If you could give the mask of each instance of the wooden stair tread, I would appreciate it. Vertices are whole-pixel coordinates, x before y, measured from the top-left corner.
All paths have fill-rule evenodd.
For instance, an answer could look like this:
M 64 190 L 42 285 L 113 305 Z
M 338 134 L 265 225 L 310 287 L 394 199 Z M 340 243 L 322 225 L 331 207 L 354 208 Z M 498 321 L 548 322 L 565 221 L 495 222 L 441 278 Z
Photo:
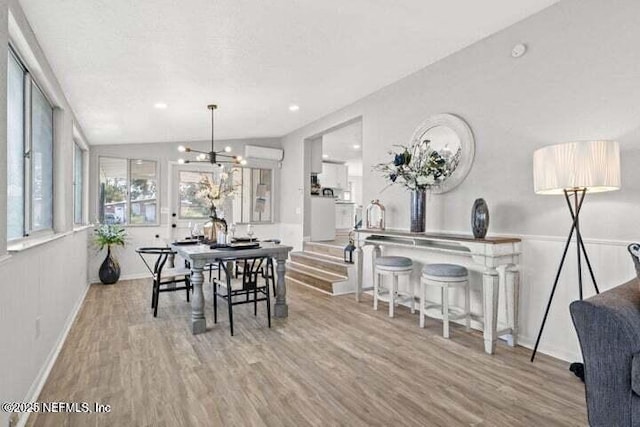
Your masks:
M 299 272 L 324 280 L 332 282 L 339 282 L 348 280 L 348 276 L 342 275 L 337 274 L 332 272 L 321 270 L 314 267 L 303 264 L 296 263 L 295 261 L 291 261 L 287 263 L 287 271 L 295 271 Z
M 288 288 L 290 286 L 293 284 L 302 285 L 313 288 L 324 293 L 333 294 L 332 285 L 320 284 L 310 283 L 304 280 L 300 280 L 299 278 L 286 276 L 285 280 Z
M 285 280 L 289 279 L 293 279 L 297 281 L 305 284 L 309 286 L 318 288 L 331 293 L 333 292 L 333 282 L 315 277 L 300 271 L 294 270 L 290 270 L 286 272 Z
M 342 259 L 344 251 L 344 248 L 347 244 L 347 242 L 341 243 L 343 242 L 328 241 L 330 242 L 305 242 L 302 249 L 306 252 L 310 252 L 317 253 L 334 257 Z
M 341 257 L 333 256 L 321 253 L 310 251 L 299 251 L 295 252 L 291 252 L 291 255 L 300 256 L 306 257 L 314 260 L 318 260 L 325 261 L 341 266 L 350 266 L 355 264 L 346 263 Z

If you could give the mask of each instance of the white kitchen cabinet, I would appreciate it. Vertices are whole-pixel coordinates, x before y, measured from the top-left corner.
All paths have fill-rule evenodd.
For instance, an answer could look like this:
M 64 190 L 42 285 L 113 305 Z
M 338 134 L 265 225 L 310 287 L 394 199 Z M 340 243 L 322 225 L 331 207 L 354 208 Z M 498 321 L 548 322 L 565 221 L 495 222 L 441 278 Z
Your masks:
M 348 190 L 348 169 L 346 165 L 330 163 L 322 163 L 322 173 L 317 176 L 322 187 L 342 189 L 343 190 Z
M 318 138 L 309 142 L 310 146 L 310 153 L 311 157 L 310 168 L 310 172 L 319 174 L 323 172 L 322 168 L 323 168 L 322 156 L 323 152 L 322 138 Z
M 353 229 L 354 225 L 355 205 L 354 203 L 336 203 L 336 229 Z

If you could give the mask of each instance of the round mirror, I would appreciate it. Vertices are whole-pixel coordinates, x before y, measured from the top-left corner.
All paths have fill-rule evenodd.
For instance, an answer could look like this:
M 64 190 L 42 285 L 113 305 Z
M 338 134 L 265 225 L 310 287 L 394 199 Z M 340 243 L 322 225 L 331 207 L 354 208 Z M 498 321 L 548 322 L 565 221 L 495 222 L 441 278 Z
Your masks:
M 470 127 L 460 118 L 451 114 L 439 114 L 429 118 L 414 132 L 411 141 L 416 142 L 430 141 L 425 146 L 428 150 L 437 152 L 449 165 L 450 174 L 442 183 L 432 188 L 432 193 L 439 194 L 448 192 L 461 183 L 470 171 L 475 152 L 475 142 Z

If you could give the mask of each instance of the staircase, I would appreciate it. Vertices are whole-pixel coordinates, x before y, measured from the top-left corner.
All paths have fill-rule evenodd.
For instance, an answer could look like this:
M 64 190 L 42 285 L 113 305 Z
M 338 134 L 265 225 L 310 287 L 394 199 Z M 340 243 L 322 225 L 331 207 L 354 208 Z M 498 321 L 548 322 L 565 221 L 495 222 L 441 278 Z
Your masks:
M 343 262 L 343 251 L 346 243 L 332 242 L 304 242 L 303 252 L 291 252 L 285 278 L 288 286 L 294 284 L 307 286 L 331 295 L 345 294 L 354 292 L 356 276 L 355 265 Z

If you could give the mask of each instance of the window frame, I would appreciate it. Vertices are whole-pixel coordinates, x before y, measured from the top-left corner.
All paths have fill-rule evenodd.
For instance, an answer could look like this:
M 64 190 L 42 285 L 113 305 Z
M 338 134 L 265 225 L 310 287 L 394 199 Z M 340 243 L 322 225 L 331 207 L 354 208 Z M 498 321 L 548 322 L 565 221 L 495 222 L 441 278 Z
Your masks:
M 97 204 L 97 212 L 101 213 L 100 204 L 101 166 L 101 159 L 105 158 L 107 159 L 124 160 L 126 163 L 126 194 L 125 198 L 126 208 L 125 210 L 126 214 L 125 223 L 117 225 L 124 227 L 155 227 L 160 226 L 161 207 L 161 183 L 160 162 L 156 159 L 122 157 L 107 155 L 98 155 L 96 172 L 97 176 L 98 191 Z M 131 162 L 140 160 L 146 162 L 151 162 L 155 163 L 156 198 L 155 197 L 156 210 L 155 223 L 131 224 Z M 103 222 L 105 217 L 100 218 L 98 214 L 98 221 Z
M 81 226 L 87 224 L 86 199 L 86 189 L 87 185 L 86 178 L 87 151 L 79 141 L 74 138 L 73 143 L 73 191 L 72 203 L 73 221 L 74 226 Z M 77 162 L 77 154 L 76 150 L 78 150 L 80 154 L 81 164 L 80 176 L 81 180 L 81 188 L 79 189 L 80 197 L 80 222 L 76 222 L 76 208 L 77 204 L 76 197 L 78 193 L 76 178 L 78 170 L 76 172 Z
M 11 43 L 8 43 L 8 61 L 10 55 L 23 70 L 23 136 L 22 154 L 23 158 L 23 197 L 22 201 L 23 207 L 23 228 L 21 236 L 12 238 L 7 237 L 7 243 L 15 244 L 30 238 L 36 238 L 55 234 L 55 187 L 54 183 L 57 166 L 55 162 L 56 133 L 55 118 L 56 105 L 48 94 L 33 76 L 19 53 Z M 34 230 L 32 213 L 33 199 L 33 175 L 32 171 L 33 163 L 32 159 L 33 143 L 32 121 L 33 111 L 33 85 L 37 88 L 51 108 L 51 122 L 52 128 L 51 139 L 51 177 L 50 175 L 52 201 L 51 206 L 51 226 Z

